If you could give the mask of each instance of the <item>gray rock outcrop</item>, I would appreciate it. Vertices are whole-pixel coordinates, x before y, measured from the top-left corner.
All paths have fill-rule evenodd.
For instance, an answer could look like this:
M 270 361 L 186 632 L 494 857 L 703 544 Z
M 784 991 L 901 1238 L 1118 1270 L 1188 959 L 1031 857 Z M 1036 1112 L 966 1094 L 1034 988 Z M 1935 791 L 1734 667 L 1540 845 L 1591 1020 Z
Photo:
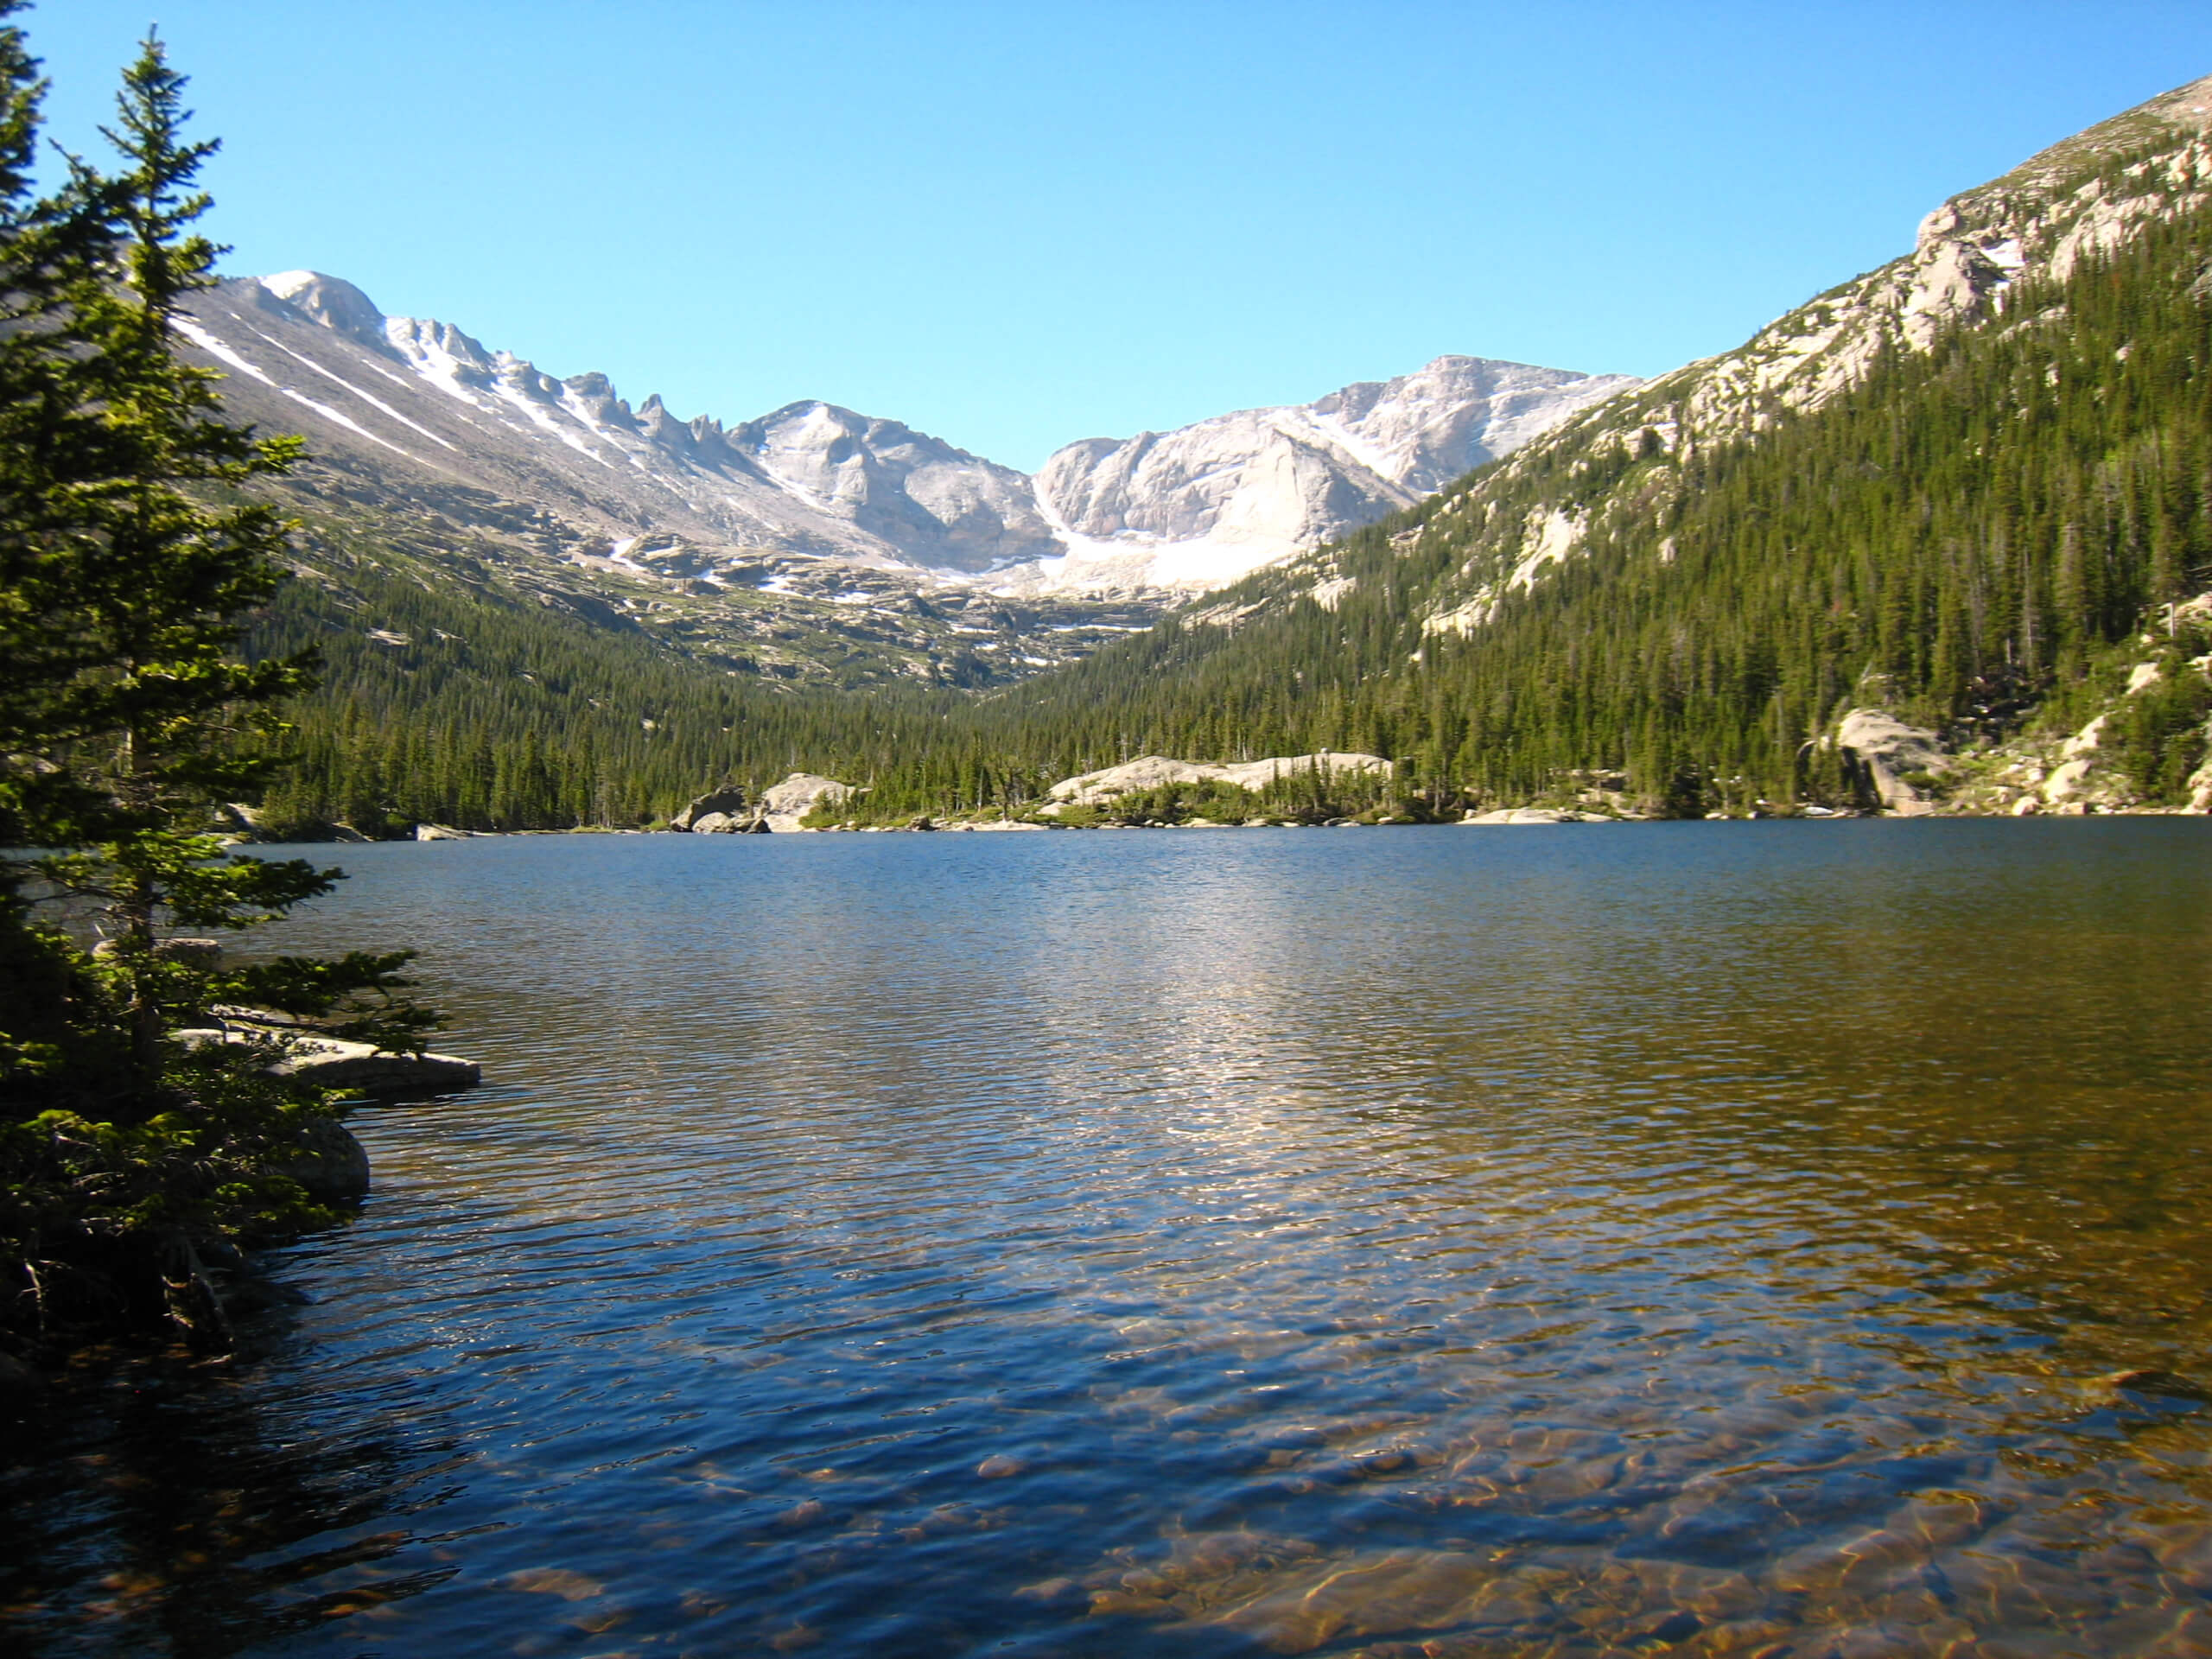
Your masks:
M 742 787 L 731 785 L 697 797 L 670 821 L 671 830 L 693 833 L 728 833 L 749 821 L 750 797 Z
M 1169 783 L 1232 783 L 1242 790 L 1262 790 L 1271 783 L 1317 772 L 1326 779 L 1365 772 L 1387 779 L 1395 768 L 1379 754 L 1346 754 L 1338 750 L 1321 750 L 1314 754 L 1279 754 L 1262 761 L 1227 761 L 1213 766 L 1200 761 L 1172 761 L 1164 754 L 1140 754 L 1137 759 L 1055 783 L 1050 794 L 1057 804 L 1090 808 L 1140 790 L 1158 790 Z
M 1845 715 L 1834 739 L 1849 767 L 1863 779 L 1885 809 L 1900 816 L 1921 816 L 1936 810 L 1925 785 L 1910 779 L 1943 777 L 1954 769 L 1954 762 L 1933 731 L 1910 727 L 1884 710 L 1856 708 Z
M 1641 384 L 1631 377 L 1581 373 L 1465 356 L 1441 356 L 1410 375 L 1344 387 L 1309 404 L 1234 411 L 1165 433 L 1085 440 L 1054 453 L 1033 480 L 1039 505 L 1070 541 L 1066 558 L 1001 573 L 997 580 L 1018 588 L 1087 590 L 1154 588 L 1201 591 L 1334 537 L 1405 506 L 1617 392 Z
M 276 1075 L 307 1077 L 321 1085 L 335 1089 L 373 1091 L 406 1090 L 440 1091 L 473 1087 L 481 1081 L 480 1063 L 435 1052 L 404 1053 L 379 1050 L 368 1044 L 325 1037 L 284 1033 L 279 1025 L 251 1027 L 214 1027 L 181 1029 L 171 1033 L 173 1039 L 188 1046 L 264 1040 L 273 1035 L 288 1036 L 287 1055 L 267 1069 Z M 261 1016 L 274 1021 L 280 1016 Z
M 1220 782 L 1253 791 L 1281 779 L 1317 773 L 1325 778 L 1363 774 L 1389 777 L 1395 772 L 1392 761 L 1366 753 L 1323 751 L 1306 755 L 1268 758 L 1248 762 L 1212 764 L 1193 763 L 1149 754 L 1117 766 L 1059 781 L 1048 791 L 1051 802 L 1058 806 L 1103 804 L 1123 795 L 1168 785 Z
M 1470 813 L 1459 822 L 1470 825 L 1542 825 L 1586 822 L 1608 823 L 1616 821 L 1602 814 L 1585 813 L 1572 810 L 1529 807 L 1495 810 L 1482 813 Z
M 855 793 L 853 785 L 817 774 L 793 772 L 762 793 L 760 822 L 772 832 L 788 833 L 801 830 L 803 819 L 820 805 L 842 804 Z

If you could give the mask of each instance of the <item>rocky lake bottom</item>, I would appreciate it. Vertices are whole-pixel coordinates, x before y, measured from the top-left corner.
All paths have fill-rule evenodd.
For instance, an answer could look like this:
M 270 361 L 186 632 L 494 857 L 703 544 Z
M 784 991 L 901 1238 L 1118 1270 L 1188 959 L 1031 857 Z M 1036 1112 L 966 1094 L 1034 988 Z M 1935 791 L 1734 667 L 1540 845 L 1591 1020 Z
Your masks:
M 531 837 L 313 849 L 354 878 L 257 949 L 413 946 L 485 1088 L 357 1111 L 377 1186 L 353 1224 L 271 1253 L 272 1280 L 312 1300 L 260 1314 L 230 1364 L 91 1370 L 1 1419 L 0 1646 L 29 1656 L 1138 1656 L 2212 1655 L 2212 823 L 2181 817 L 1400 828 L 1389 835 Z

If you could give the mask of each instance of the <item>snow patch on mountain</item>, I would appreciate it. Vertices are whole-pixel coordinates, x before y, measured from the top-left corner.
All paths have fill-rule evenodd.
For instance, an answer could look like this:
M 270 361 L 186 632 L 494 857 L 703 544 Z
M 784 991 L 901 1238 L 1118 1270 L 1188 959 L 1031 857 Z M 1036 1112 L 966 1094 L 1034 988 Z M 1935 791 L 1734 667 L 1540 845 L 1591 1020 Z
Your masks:
M 1634 381 L 1464 357 L 1440 357 L 1410 376 L 1344 387 L 1309 404 L 1238 411 L 1168 432 L 1079 442 L 1058 451 L 1033 479 L 899 423 L 809 399 L 728 429 L 710 418 L 677 419 L 655 395 L 634 410 L 600 373 L 557 378 L 447 322 L 384 314 L 358 286 L 303 269 L 225 283 L 197 304 L 185 338 L 238 378 L 238 411 L 271 429 L 302 427 L 318 453 L 395 455 L 442 479 L 538 504 L 612 543 L 644 530 L 702 550 L 658 574 L 673 582 L 727 583 L 728 569 L 768 552 L 837 559 L 1009 597 L 1135 596 L 1150 604 L 1223 585 L 1398 510 Z
M 998 576 L 1007 592 L 1144 588 L 1204 591 L 1413 505 L 1449 481 L 1513 449 L 1586 407 L 1640 384 L 1631 377 L 1590 375 L 1463 356 L 1445 356 L 1408 376 L 1345 387 L 1310 404 L 1235 411 L 1164 434 L 1082 441 L 1052 454 L 1034 479 L 1039 505 L 1068 546 L 1065 556 Z

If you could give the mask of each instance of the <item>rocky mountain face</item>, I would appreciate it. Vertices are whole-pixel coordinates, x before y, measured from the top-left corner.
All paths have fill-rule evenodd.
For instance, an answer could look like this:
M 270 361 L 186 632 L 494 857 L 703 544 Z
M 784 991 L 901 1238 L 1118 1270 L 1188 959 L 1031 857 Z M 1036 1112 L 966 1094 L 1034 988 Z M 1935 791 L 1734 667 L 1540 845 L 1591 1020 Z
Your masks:
M 794 404 L 732 429 L 706 419 L 678 421 L 654 397 L 633 410 L 596 373 L 557 379 L 444 323 L 385 315 L 352 283 L 304 271 L 226 282 L 199 301 L 183 331 L 203 362 L 222 372 L 226 409 L 265 431 L 304 433 L 313 459 L 281 487 L 306 524 L 302 567 L 342 589 L 357 560 L 570 613 L 594 626 L 638 629 L 683 655 L 777 679 L 858 686 L 899 677 L 981 687 L 1076 658 L 1152 619 L 1157 607 L 1071 596 L 1009 601 L 964 575 L 1056 547 L 1021 475 L 905 428 L 817 403 Z
M 1307 405 L 1237 411 L 1164 434 L 1082 441 L 1056 452 L 1035 476 L 1037 501 L 1067 545 L 1065 556 L 1002 573 L 1000 582 L 1018 590 L 1093 592 L 1152 588 L 1199 593 L 1406 507 L 1476 467 L 1508 453 L 1588 405 L 1640 384 L 1630 377 L 1584 374 L 1463 356 L 1445 356 L 1408 377 L 1349 386 Z
M 1054 539 L 1033 505 L 1027 478 L 904 427 L 818 403 L 795 404 L 729 430 L 709 417 L 679 421 L 654 397 L 634 410 L 599 373 L 556 379 L 511 353 L 491 350 L 449 323 L 384 315 L 357 287 L 316 272 L 226 281 L 200 304 L 188 335 L 230 378 L 224 391 L 229 406 L 272 429 L 288 424 L 308 432 L 317 450 L 372 460 L 390 470 L 454 480 L 527 499 L 616 543 L 679 537 L 737 561 L 783 553 L 833 556 L 864 565 L 973 572 L 1051 550 Z
M 434 557 L 443 537 L 547 601 L 589 617 L 607 613 L 682 636 L 709 654 L 780 672 L 857 684 L 893 675 L 982 685 L 1018 677 L 1081 655 L 1179 599 L 1391 512 L 1630 381 L 1463 358 L 1442 358 L 1414 376 L 1348 388 L 1303 408 L 1244 411 L 1173 432 L 1070 445 L 1033 479 L 899 424 L 818 402 L 797 403 L 735 426 L 674 416 L 656 396 L 634 408 L 599 373 L 557 378 L 442 321 L 386 315 L 353 284 L 313 271 L 227 281 L 199 302 L 184 332 L 203 362 L 224 373 L 226 407 L 264 430 L 304 432 L 315 459 L 295 486 L 316 545 L 374 524 Z

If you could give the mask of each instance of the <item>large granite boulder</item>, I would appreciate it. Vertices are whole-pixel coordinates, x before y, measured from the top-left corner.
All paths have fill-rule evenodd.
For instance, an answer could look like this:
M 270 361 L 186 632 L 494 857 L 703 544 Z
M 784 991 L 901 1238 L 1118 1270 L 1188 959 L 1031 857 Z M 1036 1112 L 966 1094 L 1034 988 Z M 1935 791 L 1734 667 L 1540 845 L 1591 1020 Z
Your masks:
M 1281 779 L 1316 773 L 1326 778 L 1353 774 L 1392 775 L 1394 764 L 1384 758 L 1365 753 L 1324 751 L 1307 755 L 1274 757 L 1239 763 L 1194 763 L 1148 754 L 1118 766 L 1059 781 L 1048 791 L 1052 802 L 1058 805 L 1099 805 L 1128 793 L 1144 791 L 1166 785 L 1220 782 L 1253 791 Z
M 1936 810 L 1926 782 L 1951 772 L 1955 764 L 1935 732 L 1909 726 L 1885 710 L 1856 708 L 1845 714 L 1835 739 L 1847 766 L 1887 810 L 1899 816 L 1921 816 Z
M 698 797 L 670 822 L 672 830 L 694 833 L 730 833 L 755 816 L 748 811 L 750 799 L 745 789 L 734 785 Z
M 771 832 L 784 833 L 800 830 L 803 819 L 820 805 L 842 804 L 855 793 L 853 786 L 826 777 L 796 772 L 763 792 L 761 821 Z
M 1520 807 L 1495 810 L 1481 813 L 1470 812 L 1460 820 L 1464 825 L 1548 825 L 1582 821 L 1582 815 L 1572 810 L 1535 807 Z

